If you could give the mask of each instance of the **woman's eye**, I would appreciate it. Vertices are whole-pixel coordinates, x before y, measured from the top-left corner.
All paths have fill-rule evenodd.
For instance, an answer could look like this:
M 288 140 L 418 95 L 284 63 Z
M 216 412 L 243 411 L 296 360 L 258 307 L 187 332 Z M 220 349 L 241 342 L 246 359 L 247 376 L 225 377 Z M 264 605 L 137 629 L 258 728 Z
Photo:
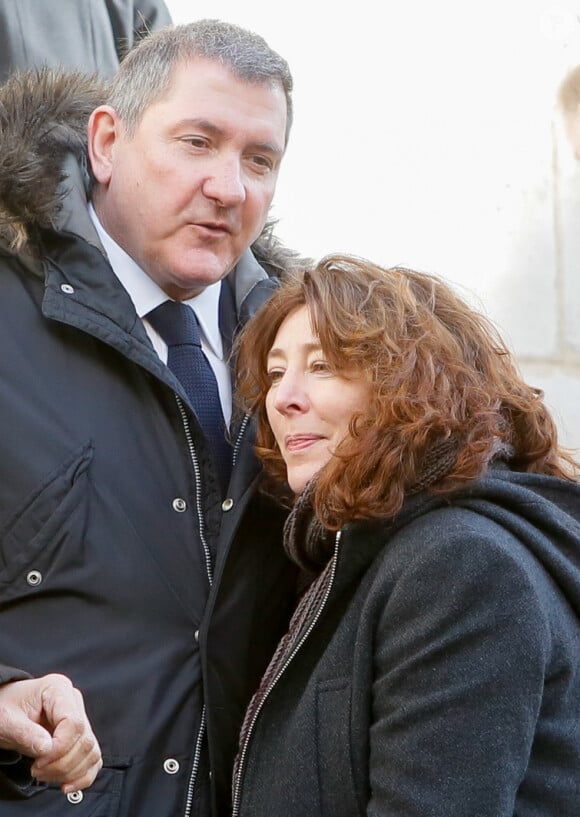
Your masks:
M 281 379 L 283 375 L 283 371 L 279 369 L 271 369 L 267 371 L 267 377 L 270 383 L 273 384 L 277 382 Z
M 317 373 L 330 373 L 331 369 L 327 361 L 319 360 L 313 362 L 310 367 L 312 372 Z

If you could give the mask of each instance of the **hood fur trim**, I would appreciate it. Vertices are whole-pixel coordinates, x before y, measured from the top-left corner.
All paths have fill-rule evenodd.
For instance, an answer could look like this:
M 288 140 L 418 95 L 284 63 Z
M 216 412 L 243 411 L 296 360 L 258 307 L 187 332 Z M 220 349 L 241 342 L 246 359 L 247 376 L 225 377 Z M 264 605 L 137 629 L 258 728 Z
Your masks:
M 252 251 L 258 262 L 272 277 L 280 277 L 289 272 L 299 272 L 313 265 L 313 261 L 286 247 L 274 233 L 276 221 L 268 221 L 263 229 L 261 234 L 251 247 Z
M 64 180 L 63 164 L 67 154 L 73 153 L 83 171 L 83 182 L 89 190 L 90 178 L 87 166 L 87 143 L 86 128 L 90 112 L 105 100 L 105 86 L 93 76 L 42 68 L 15 74 L 0 88 L 0 241 L 12 251 L 35 255 L 39 231 L 56 225 L 66 193 L 66 187 L 59 186 Z

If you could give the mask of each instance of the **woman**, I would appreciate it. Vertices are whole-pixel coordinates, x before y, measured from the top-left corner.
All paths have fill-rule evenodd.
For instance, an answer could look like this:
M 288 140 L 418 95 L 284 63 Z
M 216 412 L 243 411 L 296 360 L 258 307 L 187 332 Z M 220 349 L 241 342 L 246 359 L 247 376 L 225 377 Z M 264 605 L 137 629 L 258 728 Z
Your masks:
M 391 817 L 576 817 L 580 812 L 580 494 L 577 463 L 558 447 L 555 427 L 538 391 L 522 382 L 508 351 L 491 326 L 436 278 L 404 269 L 383 269 L 357 258 L 328 257 L 301 279 L 286 282 L 250 324 L 239 349 L 240 388 L 248 407 L 259 415 L 258 451 L 270 476 L 297 495 L 286 526 L 286 549 L 302 570 L 305 587 L 291 623 L 248 710 L 242 730 L 233 791 L 235 817 L 353 817 L 358 814 Z

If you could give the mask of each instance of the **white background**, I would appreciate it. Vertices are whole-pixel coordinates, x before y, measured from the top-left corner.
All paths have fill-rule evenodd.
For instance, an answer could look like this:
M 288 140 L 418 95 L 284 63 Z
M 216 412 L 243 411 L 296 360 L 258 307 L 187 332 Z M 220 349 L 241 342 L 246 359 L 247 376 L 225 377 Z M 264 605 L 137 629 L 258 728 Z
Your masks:
M 165 0 L 177 24 L 201 17 L 223 18 L 257 31 L 289 61 L 295 80 L 295 121 L 272 212 L 279 221 L 277 233 L 287 245 L 315 258 L 333 251 L 350 251 L 387 265 L 404 264 L 445 276 L 494 319 L 524 365 L 532 371 L 558 415 L 567 444 L 580 445 L 580 359 L 570 355 L 563 325 L 567 294 L 563 294 L 556 171 L 573 176 L 580 197 L 580 181 L 573 157 L 562 140 L 555 108 L 555 90 L 565 71 L 580 61 L 580 1 L 490 0 L 484 4 L 466 0 L 288 0 Z M 566 384 L 572 370 L 572 392 Z M 580 298 L 580 286 L 571 293 Z

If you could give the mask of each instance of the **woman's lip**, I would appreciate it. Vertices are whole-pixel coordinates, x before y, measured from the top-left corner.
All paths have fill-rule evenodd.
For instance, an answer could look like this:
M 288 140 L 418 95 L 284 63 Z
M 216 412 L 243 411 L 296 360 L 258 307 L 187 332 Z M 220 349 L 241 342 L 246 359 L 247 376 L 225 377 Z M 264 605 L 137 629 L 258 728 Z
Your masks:
M 291 452 L 295 451 L 299 451 L 322 439 L 321 435 L 309 434 L 303 434 L 297 435 L 288 435 L 285 439 L 285 449 Z

